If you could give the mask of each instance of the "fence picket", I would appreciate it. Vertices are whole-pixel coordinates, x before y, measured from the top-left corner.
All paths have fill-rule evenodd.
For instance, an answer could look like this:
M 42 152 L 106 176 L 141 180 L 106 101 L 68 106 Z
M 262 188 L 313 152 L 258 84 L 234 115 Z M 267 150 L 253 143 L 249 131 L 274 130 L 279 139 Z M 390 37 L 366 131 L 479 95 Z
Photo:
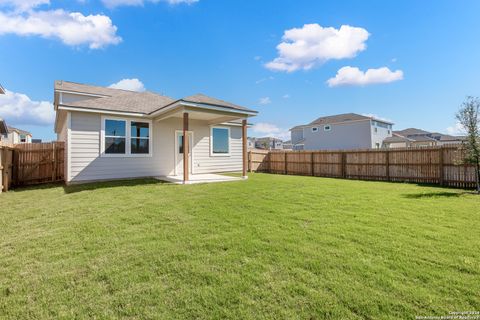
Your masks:
M 459 160 L 462 158 L 460 145 L 447 145 L 438 147 L 406 148 L 376 150 L 372 149 L 366 150 L 302 151 L 277 151 L 253 150 L 249 151 L 249 168 L 254 172 L 262 172 L 282 174 L 309 175 L 324 177 L 332 177 L 352 179 L 373 180 L 438 184 L 451 187 L 470 188 L 475 188 L 475 170 L 473 166 L 461 164 Z

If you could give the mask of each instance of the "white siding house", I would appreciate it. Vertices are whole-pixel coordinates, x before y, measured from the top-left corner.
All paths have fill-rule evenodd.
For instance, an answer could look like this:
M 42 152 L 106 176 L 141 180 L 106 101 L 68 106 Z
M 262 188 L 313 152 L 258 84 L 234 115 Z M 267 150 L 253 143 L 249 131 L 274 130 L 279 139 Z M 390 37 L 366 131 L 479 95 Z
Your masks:
M 244 170 L 244 139 L 246 148 L 246 119 L 257 112 L 227 102 L 201 95 L 175 100 L 148 92 L 142 93 L 84 85 L 63 81 L 57 81 L 55 86 L 56 130 L 59 139 L 66 142 L 66 183 L 127 178 L 150 177 L 184 176 L 184 159 L 188 165 L 188 176 L 205 173 L 236 172 Z M 190 152 L 184 158 L 183 143 L 188 143 Z M 188 141 L 183 140 L 183 130 L 188 133 Z
M 7 143 L 14 144 L 27 143 L 31 143 L 32 141 L 32 134 L 29 132 L 9 126 L 8 127 L 8 132 L 6 138 L 4 139 Z
M 380 148 L 385 138 L 392 136 L 392 123 L 371 117 L 351 113 L 331 116 L 321 117 L 305 125 L 300 125 L 290 129 L 291 135 L 291 141 L 294 150 L 330 150 L 353 149 L 361 149 Z

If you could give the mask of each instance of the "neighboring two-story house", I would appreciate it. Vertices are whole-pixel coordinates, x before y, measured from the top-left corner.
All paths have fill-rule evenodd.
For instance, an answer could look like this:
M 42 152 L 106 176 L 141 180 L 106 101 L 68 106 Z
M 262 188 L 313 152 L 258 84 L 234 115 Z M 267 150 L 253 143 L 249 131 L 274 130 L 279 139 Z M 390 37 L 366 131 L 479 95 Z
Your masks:
M 291 135 L 291 142 L 294 150 L 330 150 L 382 148 L 383 140 L 392 136 L 392 127 L 393 123 L 372 117 L 351 113 L 330 116 L 321 117 L 313 121 L 308 124 L 296 126 L 290 129 Z
M 8 131 L 7 136 L 5 140 L 6 142 L 11 144 L 28 143 L 32 143 L 32 134 L 29 132 L 9 126 L 8 127 Z
M 255 145 L 256 139 L 255 137 L 248 137 L 247 140 L 247 147 L 249 150 L 254 149 L 255 149 Z
M 283 141 L 280 139 L 272 137 L 264 137 L 262 138 L 256 138 L 255 143 L 255 147 L 259 149 L 275 150 L 282 149 L 283 149 Z
M 453 136 L 434 132 L 430 132 L 423 130 L 415 128 L 409 128 L 404 130 L 398 131 L 394 131 L 392 136 L 384 140 L 384 146 L 388 148 L 422 147 L 433 146 L 439 146 L 449 144 L 457 144 L 462 143 L 465 137 L 459 136 Z

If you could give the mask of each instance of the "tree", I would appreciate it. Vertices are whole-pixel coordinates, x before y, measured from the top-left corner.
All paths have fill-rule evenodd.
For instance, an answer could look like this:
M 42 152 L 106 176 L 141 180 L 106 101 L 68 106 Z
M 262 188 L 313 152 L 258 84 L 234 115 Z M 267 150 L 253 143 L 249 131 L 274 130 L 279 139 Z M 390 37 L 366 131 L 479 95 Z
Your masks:
M 462 105 L 456 117 L 459 122 L 465 130 L 467 134 L 466 138 L 462 145 L 462 150 L 464 154 L 463 158 L 463 162 L 475 165 L 477 193 L 480 193 L 480 120 L 479 116 L 480 110 L 480 100 L 479 98 L 468 96 Z

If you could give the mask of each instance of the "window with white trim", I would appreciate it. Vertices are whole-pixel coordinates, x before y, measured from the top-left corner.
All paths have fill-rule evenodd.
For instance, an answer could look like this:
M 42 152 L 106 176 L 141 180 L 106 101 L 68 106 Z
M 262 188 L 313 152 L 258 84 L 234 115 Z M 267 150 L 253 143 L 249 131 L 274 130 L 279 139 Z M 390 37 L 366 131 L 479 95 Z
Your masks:
M 211 127 L 211 151 L 212 155 L 229 155 L 230 151 L 229 146 L 230 148 L 230 129 L 222 127 Z
M 331 126 L 329 125 L 325 125 L 324 127 L 324 131 L 331 131 Z
M 102 152 L 105 156 L 151 156 L 151 121 L 131 120 L 113 117 L 109 118 L 105 117 L 103 120 L 102 137 L 103 141 Z
M 150 134 L 149 123 L 145 122 L 135 121 L 130 121 L 130 148 L 131 154 L 149 154 Z
M 127 121 L 123 120 L 105 119 L 105 154 L 126 154 L 126 125 Z
M 317 132 L 318 131 L 318 127 L 312 127 L 311 130 L 313 132 Z

